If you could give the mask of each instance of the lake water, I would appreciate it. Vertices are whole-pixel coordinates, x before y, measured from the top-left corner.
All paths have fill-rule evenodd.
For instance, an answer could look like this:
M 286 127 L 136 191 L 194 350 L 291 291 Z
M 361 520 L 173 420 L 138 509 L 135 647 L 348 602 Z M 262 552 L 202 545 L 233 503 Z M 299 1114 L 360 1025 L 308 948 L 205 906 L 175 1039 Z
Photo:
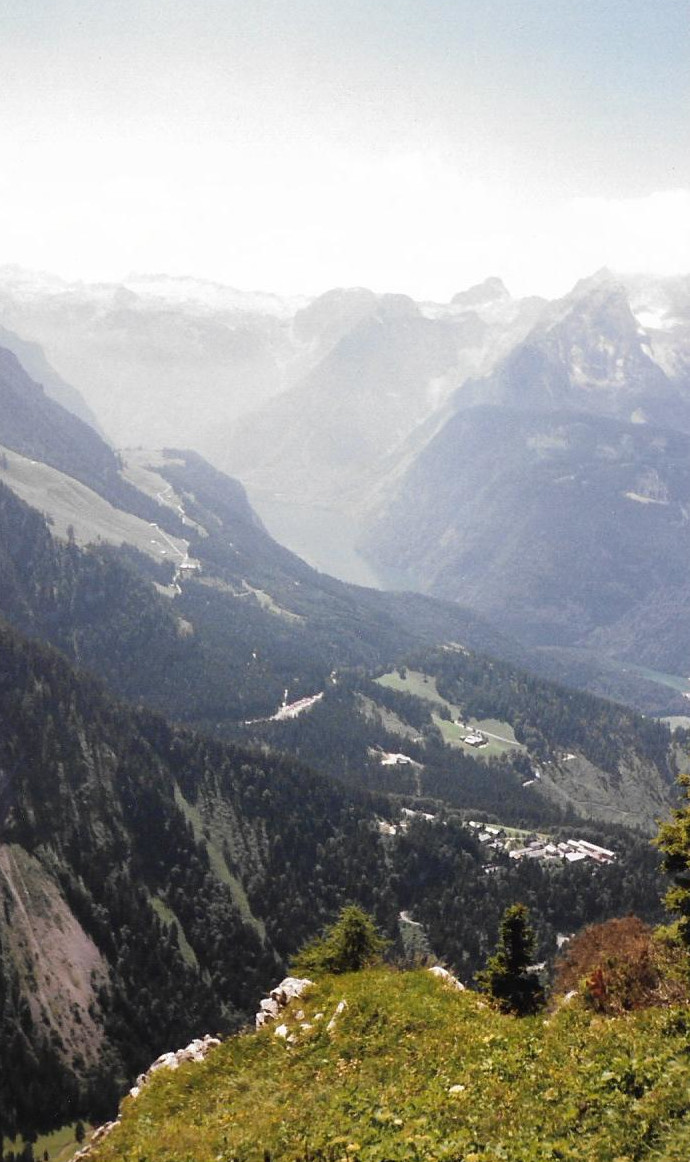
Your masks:
M 392 588 L 392 583 L 379 575 L 354 548 L 360 530 L 357 521 L 348 514 L 334 508 L 286 503 L 257 493 L 250 495 L 250 500 L 270 534 L 280 543 L 290 549 L 315 568 L 350 583 L 381 589 Z

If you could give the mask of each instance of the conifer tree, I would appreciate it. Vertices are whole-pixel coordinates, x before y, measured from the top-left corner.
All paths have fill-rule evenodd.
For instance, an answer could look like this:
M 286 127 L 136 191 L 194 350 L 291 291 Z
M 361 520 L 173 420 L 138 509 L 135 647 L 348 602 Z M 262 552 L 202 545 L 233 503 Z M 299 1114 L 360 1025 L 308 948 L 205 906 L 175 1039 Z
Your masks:
M 655 843 L 662 852 L 662 865 L 665 872 L 672 878 L 673 884 L 665 894 L 664 901 L 668 910 L 680 915 L 678 930 L 683 943 L 690 948 L 690 775 L 684 774 L 679 776 L 678 782 L 682 790 L 682 806 L 673 810 L 671 820 L 661 824 Z
M 502 917 L 498 947 L 495 953 L 490 957 L 484 970 L 476 976 L 481 990 L 487 993 L 497 1004 L 501 1011 L 521 1016 L 532 1014 L 538 1011 L 544 1003 L 544 992 L 537 973 L 530 971 L 535 941 L 535 934 L 528 921 L 528 910 L 525 905 L 517 903 L 507 908 Z
M 307 974 L 318 975 L 322 973 L 341 973 L 358 971 L 380 959 L 387 942 L 378 932 L 372 918 L 367 912 L 355 905 L 348 905 L 342 909 L 337 921 L 325 930 L 322 936 L 306 944 L 298 953 L 293 963 L 294 971 Z

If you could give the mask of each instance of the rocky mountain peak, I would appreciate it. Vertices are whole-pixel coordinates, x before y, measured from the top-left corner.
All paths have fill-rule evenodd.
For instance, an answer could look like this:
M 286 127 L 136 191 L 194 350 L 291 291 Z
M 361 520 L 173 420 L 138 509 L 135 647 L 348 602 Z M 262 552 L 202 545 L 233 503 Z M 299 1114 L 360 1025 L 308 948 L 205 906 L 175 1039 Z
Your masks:
M 474 285 L 464 291 L 457 293 L 451 300 L 453 306 L 460 306 L 469 308 L 487 305 L 496 302 L 508 300 L 511 296 L 501 278 L 492 275 L 480 283 Z
M 376 294 L 367 288 L 337 288 L 324 293 L 296 313 L 293 324 L 293 332 L 296 338 L 305 342 L 331 334 L 336 335 L 344 333 L 360 321 L 374 312 L 377 301 Z

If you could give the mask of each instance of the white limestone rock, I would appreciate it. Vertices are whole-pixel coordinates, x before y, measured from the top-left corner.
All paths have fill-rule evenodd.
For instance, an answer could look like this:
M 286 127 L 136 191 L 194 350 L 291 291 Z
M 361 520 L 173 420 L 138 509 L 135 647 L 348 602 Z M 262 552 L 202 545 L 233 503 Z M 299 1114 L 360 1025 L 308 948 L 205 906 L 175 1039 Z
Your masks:
M 439 965 L 436 965 L 428 969 L 430 973 L 447 985 L 460 991 L 464 991 L 465 987 L 455 976 L 446 969 Z

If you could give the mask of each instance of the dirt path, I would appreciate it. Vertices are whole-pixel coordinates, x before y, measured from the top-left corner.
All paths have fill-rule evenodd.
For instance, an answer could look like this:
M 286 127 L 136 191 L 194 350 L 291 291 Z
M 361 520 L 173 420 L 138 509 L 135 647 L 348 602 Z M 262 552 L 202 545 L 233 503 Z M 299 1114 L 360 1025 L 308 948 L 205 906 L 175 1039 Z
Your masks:
M 482 728 L 478 728 L 487 738 L 499 741 L 510 745 L 517 748 L 519 745 L 515 739 L 511 739 L 497 734 L 492 733 Z

